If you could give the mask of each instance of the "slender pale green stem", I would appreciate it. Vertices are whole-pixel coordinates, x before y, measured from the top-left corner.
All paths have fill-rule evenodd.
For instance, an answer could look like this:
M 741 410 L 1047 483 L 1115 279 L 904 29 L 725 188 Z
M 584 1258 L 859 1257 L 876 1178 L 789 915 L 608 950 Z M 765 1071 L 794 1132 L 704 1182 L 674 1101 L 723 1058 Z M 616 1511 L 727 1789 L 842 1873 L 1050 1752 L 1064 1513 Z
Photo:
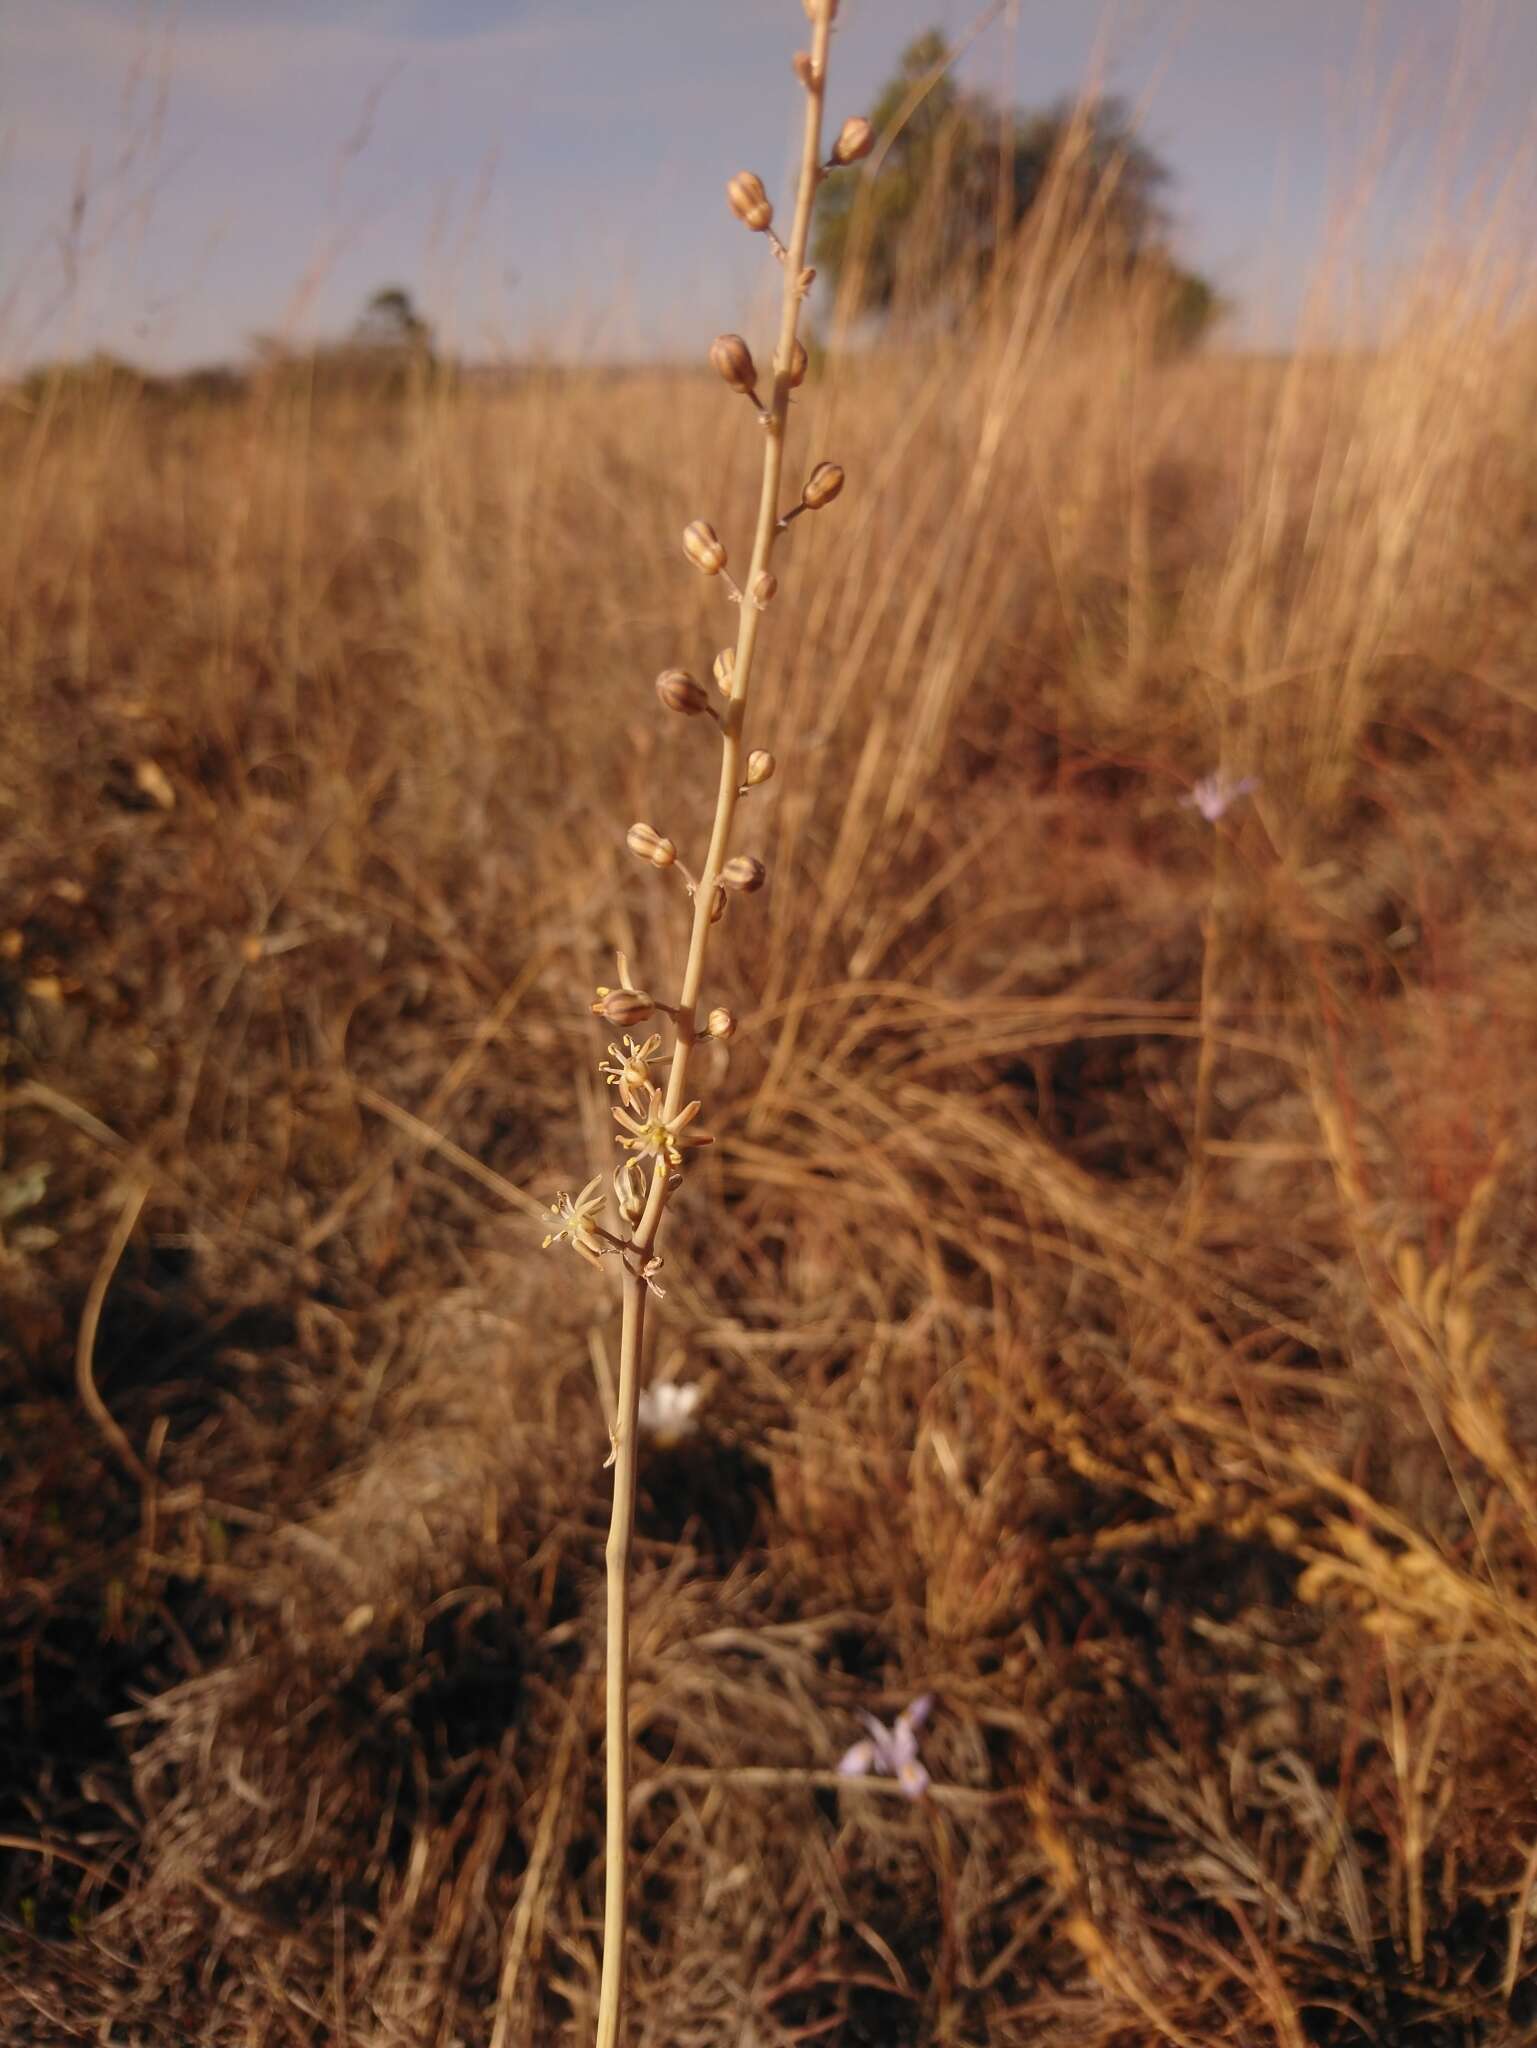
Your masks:
M 745 577 L 731 689 L 722 722 L 721 772 L 709 848 L 695 891 L 690 944 L 676 1012 L 676 1036 L 663 1111 L 669 1120 L 683 1107 L 718 880 L 726 859 L 743 773 L 743 732 L 761 612 L 752 595 L 758 575 L 768 568 L 776 542 L 794 349 L 803 295 L 800 284 L 821 168 L 821 137 L 830 28 L 830 0 L 824 0 L 813 26 L 803 142 L 792 231 L 783 261 L 784 289 L 772 398 L 767 414 L 761 495 L 749 571 Z M 628 1749 L 629 1583 L 636 1482 L 640 1371 L 647 1292 L 637 1270 L 653 1251 L 670 1193 L 668 1164 L 657 1162 L 646 1207 L 634 1234 L 635 1253 L 625 1263 L 617 1419 L 614 1426 L 614 1494 L 607 1550 L 606 1819 L 603 1959 L 596 2034 L 597 2048 L 618 2048 L 624 2003 L 629 1764 Z

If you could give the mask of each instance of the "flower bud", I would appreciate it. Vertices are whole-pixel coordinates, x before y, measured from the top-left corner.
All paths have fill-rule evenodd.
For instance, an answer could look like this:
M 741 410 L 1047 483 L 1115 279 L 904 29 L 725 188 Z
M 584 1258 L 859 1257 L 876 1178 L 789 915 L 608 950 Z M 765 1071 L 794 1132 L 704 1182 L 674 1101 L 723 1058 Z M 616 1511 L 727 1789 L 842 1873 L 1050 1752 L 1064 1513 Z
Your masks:
M 773 220 L 773 208 L 767 197 L 761 180 L 755 173 L 743 171 L 732 177 L 727 186 L 728 200 L 732 210 L 743 223 L 756 233 L 768 230 Z
M 655 685 L 656 693 L 662 705 L 671 711 L 688 716 L 697 715 L 710 709 L 707 695 L 698 681 L 681 668 L 671 668 L 658 675 Z
M 770 571 L 764 570 L 759 572 L 753 580 L 750 593 L 754 603 L 760 610 L 765 609 L 777 593 L 778 586 L 777 579 Z
M 657 833 L 649 824 L 638 822 L 630 827 L 626 837 L 627 847 L 636 857 L 660 868 L 670 867 L 676 860 L 676 848 L 671 840 Z
M 740 335 L 723 334 L 715 338 L 709 352 L 710 362 L 731 389 L 756 399 L 756 367 L 748 345 Z
M 735 651 L 731 648 L 724 648 L 718 653 L 713 664 L 713 672 L 716 683 L 724 695 L 730 696 L 736 661 Z
M 746 763 L 745 782 L 748 787 L 757 787 L 773 778 L 776 768 L 775 756 L 769 751 L 761 748 L 750 751 Z
M 646 1186 L 643 1174 L 636 1160 L 628 1157 L 613 1171 L 612 1182 L 617 1203 L 624 1220 L 632 1226 L 640 1221 L 646 1205 Z
M 811 90 L 815 82 L 815 73 L 810 53 L 805 51 L 797 51 L 792 58 L 792 68 L 798 80 L 807 91 Z
M 793 346 L 789 377 L 790 388 L 797 388 L 804 382 L 809 366 L 809 357 L 804 344 L 798 338 Z
M 763 863 L 753 856 L 739 855 L 727 861 L 720 872 L 720 883 L 724 888 L 741 893 L 752 893 L 761 888 L 766 880 L 766 870 Z
M 593 1014 L 603 1017 L 608 1023 L 622 1028 L 631 1028 L 644 1022 L 654 1014 L 655 1005 L 649 995 L 634 989 L 599 989 L 598 998 L 590 1007 Z
M 801 502 L 806 509 L 816 511 L 831 503 L 842 491 L 845 480 L 845 471 L 836 463 L 824 461 L 816 465 L 803 487 Z
M 875 132 L 870 122 L 865 117 L 853 116 L 844 122 L 832 149 L 831 163 L 841 166 L 847 166 L 869 155 L 874 145 Z
M 708 1033 L 711 1038 L 721 1041 L 729 1041 L 735 1034 L 738 1027 L 736 1018 L 728 1009 L 721 1007 L 711 1010 L 707 1020 Z
M 725 567 L 728 559 L 726 550 L 712 526 L 701 520 L 696 520 L 685 529 L 683 537 L 684 552 L 701 572 L 710 575 L 719 574 Z
M 725 915 L 728 899 L 726 890 L 718 882 L 713 892 L 709 920 L 710 925 L 718 924 Z
M 839 0 L 803 0 L 803 7 L 809 21 L 814 24 L 825 10 L 825 17 L 830 24 L 837 16 Z

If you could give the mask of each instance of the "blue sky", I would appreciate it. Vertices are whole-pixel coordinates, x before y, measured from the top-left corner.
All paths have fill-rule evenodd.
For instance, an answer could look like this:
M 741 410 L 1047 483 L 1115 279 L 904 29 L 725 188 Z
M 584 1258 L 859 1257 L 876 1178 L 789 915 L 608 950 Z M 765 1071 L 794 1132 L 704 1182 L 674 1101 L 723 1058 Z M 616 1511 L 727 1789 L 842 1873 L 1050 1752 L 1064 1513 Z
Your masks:
M 726 176 L 749 165 L 780 185 L 796 103 L 787 61 L 806 30 L 798 0 L 103 0 L 0 0 L 0 366 L 100 344 L 160 366 L 236 356 L 254 331 L 304 336 L 341 331 L 376 284 L 400 281 L 469 353 L 546 348 L 617 357 L 694 348 L 699 333 L 737 322 L 760 271 L 761 245 L 740 233 L 720 197 Z M 1366 241 L 1386 261 L 1411 239 L 1410 216 L 1446 159 L 1466 192 L 1471 160 L 1496 160 L 1524 139 L 1537 93 L 1537 7 L 1532 0 L 1118 0 L 1019 0 L 964 60 L 966 81 L 1038 105 L 1079 87 L 1102 51 L 1106 82 L 1141 105 L 1146 135 L 1175 167 L 1182 249 L 1243 306 L 1240 332 L 1259 340 L 1285 335 L 1332 213 L 1365 158 L 1381 165 Z M 862 109 L 910 36 L 933 23 L 960 35 L 983 0 L 843 0 L 832 78 L 835 115 Z

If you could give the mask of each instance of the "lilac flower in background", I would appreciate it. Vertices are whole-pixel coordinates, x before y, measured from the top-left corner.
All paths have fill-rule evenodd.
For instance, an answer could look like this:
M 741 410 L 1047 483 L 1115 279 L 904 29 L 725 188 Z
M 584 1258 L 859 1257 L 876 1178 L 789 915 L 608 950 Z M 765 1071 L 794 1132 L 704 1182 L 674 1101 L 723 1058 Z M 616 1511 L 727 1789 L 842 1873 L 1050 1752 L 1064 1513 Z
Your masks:
M 1179 800 L 1184 807 L 1197 809 L 1208 823 L 1216 824 L 1236 801 L 1259 788 L 1258 778 L 1249 775 L 1235 781 L 1220 769 L 1198 780 L 1191 792 Z
M 890 1728 L 868 1712 L 859 1716 L 871 1733 L 847 1751 L 836 1767 L 840 1776 L 851 1777 L 871 1774 L 894 1777 L 909 1800 L 921 1799 L 930 1784 L 930 1776 L 918 1756 L 918 1731 L 933 1706 L 933 1694 L 923 1694 L 911 1702 Z

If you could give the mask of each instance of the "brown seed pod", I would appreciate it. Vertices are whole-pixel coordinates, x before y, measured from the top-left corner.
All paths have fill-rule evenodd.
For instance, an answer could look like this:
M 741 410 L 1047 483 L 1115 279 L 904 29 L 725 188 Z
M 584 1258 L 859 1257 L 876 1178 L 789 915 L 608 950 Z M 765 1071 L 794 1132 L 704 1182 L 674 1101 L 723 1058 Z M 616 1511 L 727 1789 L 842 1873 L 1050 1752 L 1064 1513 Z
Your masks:
M 760 572 L 753 580 L 750 593 L 754 603 L 760 610 L 765 609 L 777 593 L 778 585 L 777 578 L 768 569 Z
M 701 520 L 695 520 L 684 530 L 683 548 L 690 561 L 705 574 L 717 575 L 727 566 L 727 551 L 712 526 Z
M 743 171 L 730 178 L 727 186 L 728 200 L 732 210 L 742 222 L 755 232 L 765 232 L 772 226 L 773 208 L 767 197 L 762 181 L 755 173 Z
M 797 338 L 793 347 L 789 375 L 790 388 L 798 388 L 804 381 L 809 368 L 809 357 L 804 344 Z
M 756 383 L 757 379 L 756 367 L 748 345 L 740 335 L 723 334 L 716 337 L 709 350 L 709 360 L 731 389 L 749 396 L 757 403 Z
M 710 1012 L 707 1021 L 708 1034 L 714 1039 L 721 1041 L 729 1041 L 736 1033 L 738 1026 L 735 1016 L 727 1008 L 719 1007 Z
M 845 121 L 833 146 L 830 160 L 834 165 L 847 166 L 869 155 L 874 146 L 875 132 L 871 123 L 865 117 L 853 116 Z
M 815 82 L 815 71 L 809 51 L 797 51 L 792 58 L 792 67 L 796 77 L 806 90 L 810 91 Z
M 656 1005 L 649 995 L 639 991 L 621 988 L 600 991 L 599 999 L 590 1006 L 593 1014 L 602 1016 L 607 1022 L 621 1028 L 631 1028 L 644 1022 L 654 1014 Z
M 638 821 L 629 828 L 626 837 L 627 848 L 638 858 L 662 869 L 672 866 L 677 858 L 675 846 L 671 840 L 658 833 L 648 824 Z
M 775 756 L 767 749 L 754 749 L 749 753 L 746 764 L 745 782 L 748 787 L 757 787 L 773 778 L 776 770 Z
M 660 702 L 669 710 L 687 716 L 698 715 L 709 711 L 710 707 L 706 692 L 696 679 L 680 668 L 664 670 L 656 679 L 655 688 Z
M 730 697 L 736 662 L 735 650 L 731 648 L 724 648 L 717 654 L 713 666 L 714 678 L 723 695 Z
M 836 463 L 824 461 L 815 466 L 803 488 L 801 503 L 807 510 L 816 511 L 833 501 L 842 491 L 845 481 L 845 471 Z
M 766 869 L 763 863 L 754 856 L 738 855 L 727 861 L 720 871 L 720 883 L 724 888 L 740 893 L 752 893 L 762 888 L 766 879 Z

